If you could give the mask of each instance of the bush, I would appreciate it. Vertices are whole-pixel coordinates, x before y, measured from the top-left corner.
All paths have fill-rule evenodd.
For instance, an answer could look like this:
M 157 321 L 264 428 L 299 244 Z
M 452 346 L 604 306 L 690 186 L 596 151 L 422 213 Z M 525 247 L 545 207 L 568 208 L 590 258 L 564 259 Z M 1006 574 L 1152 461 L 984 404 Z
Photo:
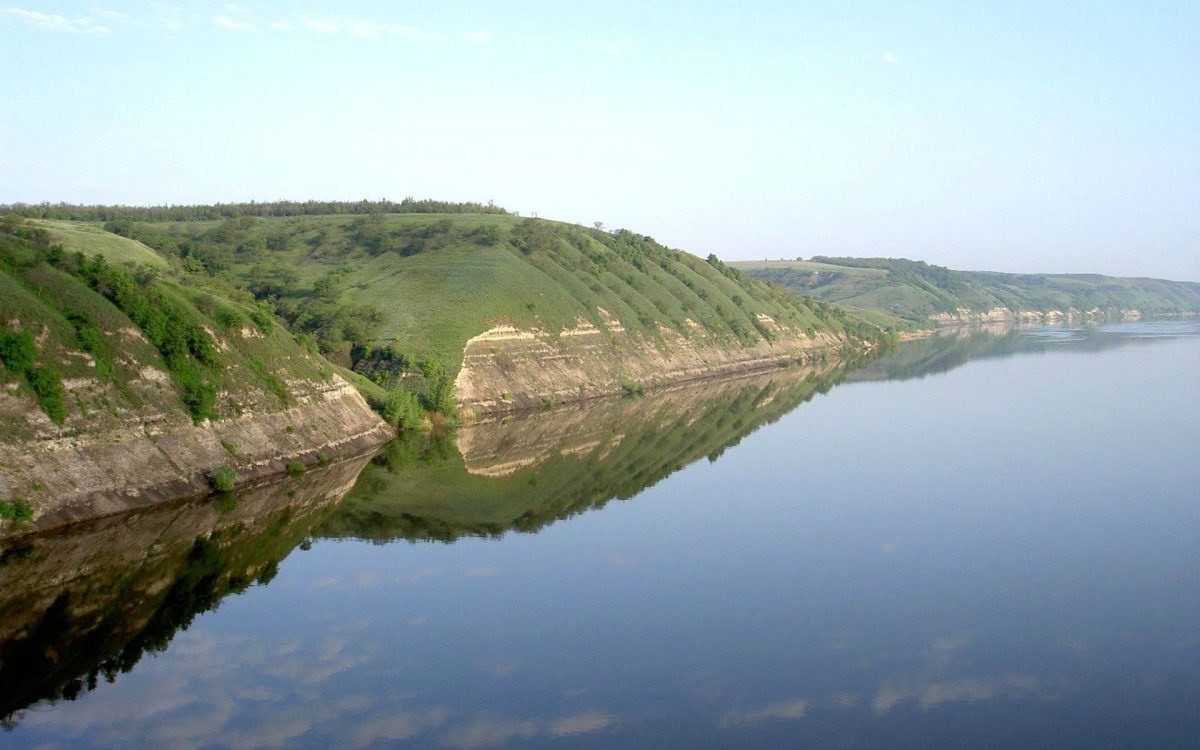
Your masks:
M 241 326 L 243 319 L 242 314 L 232 307 L 221 305 L 215 307 L 213 314 L 213 318 L 219 327 L 225 330 L 232 330 Z
M 35 394 L 39 406 L 50 419 L 57 424 L 62 424 L 66 416 L 65 393 L 62 387 L 60 375 L 48 368 L 34 367 L 26 371 L 26 379 Z
M 259 330 L 261 332 L 265 334 L 271 332 L 274 322 L 273 314 L 268 305 L 259 302 L 255 307 L 251 308 L 249 314 L 252 321 Z
M 229 492 L 233 490 L 236 484 L 236 473 L 233 468 L 227 465 L 222 465 L 212 470 L 209 474 L 208 479 L 211 486 L 215 491 L 222 492 Z
M 399 387 L 391 390 L 384 408 L 384 418 L 389 424 L 401 430 L 413 429 L 419 425 L 424 414 L 418 398 L 414 393 Z
M 290 476 L 298 476 L 304 474 L 306 471 L 306 465 L 299 461 L 292 461 L 287 463 L 286 468 L 287 474 Z
M 0 331 L 0 359 L 9 370 L 20 373 L 25 372 L 32 364 L 37 355 L 37 348 L 33 337 L 27 330 L 16 333 L 9 331 Z
M 0 501 L 0 519 L 19 521 L 20 522 L 32 520 L 33 516 L 32 508 L 28 504 L 21 500 L 15 500 L 11 501 Z

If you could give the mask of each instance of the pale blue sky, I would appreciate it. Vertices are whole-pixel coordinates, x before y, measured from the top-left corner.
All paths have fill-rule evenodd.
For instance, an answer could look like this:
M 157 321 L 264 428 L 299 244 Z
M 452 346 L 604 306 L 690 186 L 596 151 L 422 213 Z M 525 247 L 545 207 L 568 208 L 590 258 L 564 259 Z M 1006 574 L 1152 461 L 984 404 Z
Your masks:
M 1200 280 L 1200 1 L 1031 3 L 605 2 L 285 2 L 197 3 L 0 1 L 0 202 L 58 201 L 151 204 L 275 199 L 415 197 L 493 201 L 524 214 L 634 229 L 675 247 L 728 259 L 847 254 L 905 256 L 960 268 L 1017 271 L 1081 271 Z

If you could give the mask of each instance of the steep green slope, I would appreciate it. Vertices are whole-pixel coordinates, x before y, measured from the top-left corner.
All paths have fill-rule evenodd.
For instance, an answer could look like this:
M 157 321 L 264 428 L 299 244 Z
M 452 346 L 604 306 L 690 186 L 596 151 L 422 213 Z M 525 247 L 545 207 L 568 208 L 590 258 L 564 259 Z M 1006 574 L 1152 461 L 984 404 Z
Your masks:
M 492 206 L 410 201 L 399 204 L 254 204 L 133 209 L 114 207 L 25 207 L 20 210 L 60 238 L 100 252 L 152 252 L 187 287 L 198 286 L 252 302 L 284 319 L 291 331 L 331 361 L 361 374 L 381 387 L 413 392 L 430 411 L 453 411 L 456 374 L 461 403 L 482 411 L 497 411 L 617 392 L 624 386 L 639 387 L 809 358 L 811 351 L 870 345 L 885 335 L 878 328 L 823 302 L 799 299 L 777 286 L 759 281 L 709 256 L 707 261 L 626 230 L 612 232 L 511 215 Z M 460 373 L 468 343 L 506 330 L 511 340 L 535 338 L 537 351 L 492 340 L 475 346 L 472 374 Z M 544 362 L 574 363 L 549 373 Z
M 232 418 L 253 409 L 277 410 L 291 403 L 284 378 L 321 379 L 330 377 L 333 368 L 305 349 L 258 308 L 193 286 L 184 286 L 146 271 L 107 263 L 102 255 L 72 255 L 44 244 L 36 234 L 21 237 L 17 232 L 0 232 L 0 320 L 6 321 L 5 339 L 32 342 L 34 366 L 61 382 L 87 381 L 88 387 L 75 388 L 50 418 L 61 424 L 69 414 L 91 422 L 118 418 L 123 407 L 137 408 L 149 402 L 169 413 L 185 414 L 193 420 Z M 36 396 L 25 369 L 6 362 L 0 376 L 11 392 Z
M 1076 311 L 1094 317 L 1117 317 L 1130 310 L 1147 316 L 1200 311 L 1200 284 L 1143 278 L 1119 278 L 1088 274 L 1021 274 L 958 271 L 905 259 L 815 258 L 810 261 L 735 262 L 731 264 L 750 275 L 782 284 L 796 293 L 843 305 L 876 322 L 885 322 L 888 316 L 909 325 L 927 325 L 934 315 L 958 316 L 963 309 L 978 315 L 999 308 L 1012 314 Z
M 315 461 L 319 451 L 330 457 L 378 445 L 389 432 L 332 364 L 299 342 L 249 295 L 226 294 L 217 286 L 206 286 L 133 260 L 144 248 L 117 264 L 106 251 L 91 255 L 66 250 L 47 229 L 6 216 L 0 220 L 0 535 L 14 531 L 2 519 L 15 516 L 42 528 L 205 489 L 207 472 L 226 464 L 245 480 L 281 471 L 289 460 Z
M 432 358 L 452 372 L 458 369 L 466 340 L 498 323 L 558 333 L 585 320 L 603 329 L 609 326 L 603 309 L 628 331 L 654 340 L 661 324 L 687 337 L 694 331 L 689 320 L 732 344 L 753 342 L 771 334 L 762 324 L 759 315 L 806 330 L 866 331 L 829 308 L 796 300 L 775 287 L 750 278 L 712 258 L 708 262 L 627 231 L 611 233 L 557 222 L 493 214 L 371 214 L 358 216 L 240 217 L 220 221 L 167 223 L 130 223 L 116 228 L 168 254 L 177 255 L 194 270 L 233 280 L 262 299 L 274 301 L 281 315 L 317 339 L 323 352 L 342 365 L 357 365 L 356 344 L 389 345 L 413 359 Z

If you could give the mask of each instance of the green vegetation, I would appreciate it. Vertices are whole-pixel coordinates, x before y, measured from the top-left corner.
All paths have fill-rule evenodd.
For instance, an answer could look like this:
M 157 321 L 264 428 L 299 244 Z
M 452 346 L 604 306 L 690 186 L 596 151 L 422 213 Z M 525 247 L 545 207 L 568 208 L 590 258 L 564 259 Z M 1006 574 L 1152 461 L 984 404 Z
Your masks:
M 982 313 L 997 307 L 1013 311 L 1098 311 L 1103 316 L 1119 316 L 1121 310 L 1137 310 L 1146 315 L 1165 315 L 1200 311 L 1200 284 L 1141 278 L 1119 278 L 1085 274 L 1020 274 L 957 271 L 919 261 L 875 258 L 838 258 L 817 256 L 811 260 L 738 262 L 731 264 L 754 276 L 781 284 L 797 294 L 843 305 L 871 323 L 909 328 L 929 326 L 930 316 L 942 313 L 953 314 L 961 308 Z
M 286 471 L 289 476 L 296 476 L 303 475 L 307 470 L 305 464 L 299 461 L 294 460 L 286 463 Z
M 482 451 L 499 464 L 522 466 L 514 472 L 491 476 L 468 472 L 468 460 L 456 450 L 453 433 L 407 434 L 387 445 L 361 474 L 354 488 L 320 531 L 321 536 L 449 541 L 466 536 L 496 537 L 511 531 L 532 532 L 558 520 L 604 506 L 613 499 L 628 499 L 688 464 L 703 459 L 715 460 L 723 451 L 763 425 L 773 422 L 800 404 L 829 389 L 844 376 L 845 368 L 832 368 L 823 374 L 791 369 L 737 384 L 701 386 L 665 394 L 654 402 L 615 398 L 601 408 L 565 407 L 563 412 L 525 414 L 499 424 L 473 426 L 472 444 L 493 446 Z M 559 450 L 574 444 L 590 446 L 582 451 Z M 546 430 L 564 441 L 548 440 Z M 570 425 L 555 433 L 556 424 Z M 555 447 L 545 452 L 545 440 Z
M 135 221 L 190 221 L 219 220 L 238 217 L 285 217 L 343 215 L 368 215 L 392 213 L 458 214 L 463 213 L 508 215 L 506 210 L 491 203 L 453 202 L 408 197 L 398 203 L 389 200 L 348 202 L 340 201 L 283 201 L 198 205 L 151 206 L 147 207 L 64 204 L 14 204 L 0 208 L 28 218 L 114 223 L 109 230 L 121 234 L 120 229 Z
M 627 230 L 611 231 L 516 216 L 494 205 L 407 200 L 399 202 L 288 202 L 140 208 L 66 205 L 10 206 L 0 223 L 0 314 L 12 325 L 0 347 L 14 365 L 5 369 L 54 421 L 66 424 L 75 413 L 117 421 L 123 409 L 161 403 L 173 391 L 181 410 L 196 424 L 294 404 L 288 383 L 329 377 L 339 369 L 389 422 L 403 431 L 456 419 L 455 380 L 467 340 L 499 324 L 543 331 L 550 337 L 588 323 L 616 342 L 662 343 L 666 334 L 734 347 L 774 340 L 782 326 L 813 335 L 826 331 L 852 340 L 880 338 L 880 329 L 821 301 L 799 299 L 712 256 L 703 260 Z M 625 390 L 635 396 L 642 386 L 631 382 Z M 30 335 L 37 343 L 30 359 Z
M 390 392 L 383 413 L 384 419 L 391 425 L 401 430 L 410 430 L 420 426 L 424 415 L 419 399 L 415 394 L 397 386 Z
M 76 414 L 94 424 L 121 424 L 122 416 L 147 408 L 173 419 L 180 412 L 195 422 L 234 417 L 249 409 L 272 410 L 293 403 L 284 380 L 319 383 L 337 369 L 274 322 L 272 313 L 247 292 L 216 278 L 186 273 L 180 264 L 142 245 L 107 234 L 92 225 L 65 234 L 52 221 L 45 226 L 9 214 L 0 218 L 0 384 L 36 403 L 57 424 L 67 424 Z M 12 419 L 4 427 L 6 437 L 28 436 L 31 427 Z M 364 386 L 369 399 L 383 396 Z M 105 247 L 109 237 L 120 241 L 113 247 Z
M 218 492 L 230 492 L 236 487 L 236 473 L 234 469 L 227 465 L 222 465 L 213 469 L 209 474 L 208 478 L 211 488 Z
M 32 366 L 37 354 L 37 349 L 32 335 L 27 331 L 14 332 L 8 331 L 0 331 L 0 360 L 8 370 L 19 373 L 24 373 Z
M 51 369 L 40 367 L 29 368 L 25 373 L 27 382 L 33 391 L 39 406 L 50 419 L 57 424 L 62 424 L 66 417 L 65 393 L 63 389 L 60 376 Z
M 122 220 L 111 227 L 175 259 L 190 273 L 246 290 L 335 363 L 359 371 L 389 391 L 400 381 L 435 412 L 444 394 L 421 370 L 431 361 L 452 380 L 458 369 L 466 340 L 498 323 L 557 332 L 586 321 L 607 332 L 615 320 L 633 335 L 657 341 L 661 325 L 689 338 L 699 331 L 722 342 L 747 344 L 774 335 L 759 316 L 804 330 L 830 330 L 865 337 L 876 336 L 876 330 L 831 308 L 794 299 L 778 288 L 757 281 L 713 257 L 705 261 L 626 230 L 611 232 L 496 212 L 387 213 L 371 210 L 353 214 L 287 216 L 240 212 L 221 220 Z
M 644 389 L 641 384 L 634 382 L 624 382 L 622 385 L 622 391 L 625 396 L 640 396 L 644 395 Z
M 0 501 L 0 520 L 10 520 L 20 522 L 32 520 L 33 516 L 33 512 L 31 506 L 22 500 L 13 500 L 9 501 Z
M 84 253 L 89 256 L 100 255 L 110 264 L 145 266 L 162 271 L 168 267 L 168 260 L 140 242 L 107 231 L 99 224 L 74 221 L 45 221 L 38 224 L 47 229 L 52 242 Z
M 50 368 L 33 366 L 38 353 L 33 336 L 27 331 L 14 332 L 10 331 L 0 331 L 0 360 L 8 371 L 23 375 L 40 408 L 55 424 L 62 424 L 66 417 L 65 395 L 59 375 Z

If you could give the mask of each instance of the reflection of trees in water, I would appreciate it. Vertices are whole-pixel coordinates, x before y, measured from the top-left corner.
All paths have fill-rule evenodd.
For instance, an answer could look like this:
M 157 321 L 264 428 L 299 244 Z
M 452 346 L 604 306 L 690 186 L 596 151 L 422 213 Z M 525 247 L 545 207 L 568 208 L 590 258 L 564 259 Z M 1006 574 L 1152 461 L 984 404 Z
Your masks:
M 782 370 L 739 380 L 573 407 L 435 435 L 409 435 L 388 445 L 359 473 L 360 464 L 345 464 L 249 492 L 232 509 L 204 501 L 134 513 L 46 535 L 6 540 L 0 559 L 0 725 L 12 727 L 23 708 L 40 701 L 70 700 L 132 669 L 145 654 L 161 652 L 199 614 L 215 609 L 225 596 L 271 580 L 281 559 L 313 536 L 354 537 L 382 544 L 394 539 L 451 541 L 466 536 L 498 537 L 510 531 L 535 532 L 550 523 L 632 497 L 690 463 L 706 458 L 712 462 L 746 436 L 844 380 L 906 379 L 949 370 L 973 359 L 1042 351 L 1095 351 L 1152 339 L 1101 329 L 971 332 L 910 342 L 888 357 L 852 367 L 840 365 L 817 370 Z M 62 587 L 44 583 L 64 579 L 64 571 L 82 572 Z M 354 489 L 337 505 L 356 475 Z
M 173 582 L 158 602 L 140 608 L 139 615 L 149 612 L 144 625 L 130 634 L 127 623 L 131 613 L 114 601 L 108 605 L 99 624 L 63 650 L 64 636 L 79 628 L 72 615 L 72 591 L 62 591 L 27 636 L 6 642 L 0 649 L 0 713 L 11 718 L 14 711 L 38 701 L 73 700 L 81 694 L 96 688 L 100 677 L 111 683 L 118 674 L 129 672 L 145 655 L 164 651 L 177 632 L 188 627 L 196 615 L 216 608 L 225 595 L 243 591 L 253 580 L 231 572 L 228 559 L 217 543 L 205 538 L 197 538 Z M 263 565 L 259 580 L 268 580 L 277 563 L 270 561 Z
M 199 614 L 216 609 L 224 597 L 272 579 L 281 560 L 308 536 L 343 493 L 363 462 L 347 462 L 296 480 L 256 488 L 244 493 L 235 507 L 218 510 L 214 501 L 204 499 L 93 522 L 59 532 L 8 541 L 0 566 L 0 694 L 0 723 L 11 728 L 19 721 L 21 709 L 38 702 L 71 700 L 133 669 L 143 656 L 164 651 L 181 629 L 186 629 Z M 61 588 L 44 584 L 68 571 L 82 571 Z
M 518 417 L 509 421 L 465 428 L 459 440 L 467 455 L 446 448 L 451 442 L 444 436 L 424 443 L 416 436 L 390 443 L 364 470 L 354 489 L 318 531 L 321 536 L 359 538 L 382 542 L 394 539 L 450 541 L 466 536 L 497 537 L 509 531 L 534 532 L 551 523 L 604 506 L 613 499 L 630 499 L 668 475 L 699 459 L 716 460 L 724 451 L 761 426 L 774 422 L 798 405 L 831 388 L 845 374 L 846 366 L 833 366 L 821 371 L 794 369 L 728 382 Z

